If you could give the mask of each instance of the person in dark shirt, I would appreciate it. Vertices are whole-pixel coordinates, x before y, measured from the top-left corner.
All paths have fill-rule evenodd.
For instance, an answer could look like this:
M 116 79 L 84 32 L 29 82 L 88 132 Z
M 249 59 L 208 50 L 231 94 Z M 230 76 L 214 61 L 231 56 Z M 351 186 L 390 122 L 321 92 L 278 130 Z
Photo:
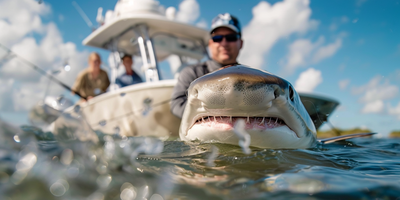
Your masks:
M 134 84 L 140 83 L 143 82 L 139 75 L 135 72 L 132 68 L 133 63 L 132 56 L 128 54 L 124 54 L 121 59 L 126 71 L 125 73 L 116 78 L 116 83 L 120 88 Z
M 182 70 L 178 78 L 178 81 L 173 90 L 171 105 L 171 111 L 176 117 L 182 118 L 182 117 L 187 100 L 186 92 L 189 87 L 191 82 L 200 77 L 206 74 L 217 70 L 223 67 L 237 64 L 237 58 L 244 42 L 241 38 L 241 27 L 237 18 L 227 13 L 223 14 L 220 14 L 213 19 L 210 33 L 211 37 L 208 43 L 208 45 L 211 55 L 211 60 L 199 64 L 186 67 Z

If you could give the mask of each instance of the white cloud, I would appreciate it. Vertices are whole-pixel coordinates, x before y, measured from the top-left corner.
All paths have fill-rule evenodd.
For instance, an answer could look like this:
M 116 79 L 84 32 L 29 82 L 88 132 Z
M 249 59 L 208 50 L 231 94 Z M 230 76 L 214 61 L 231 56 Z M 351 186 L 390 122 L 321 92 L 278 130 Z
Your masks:
M 324 42 L 324 38 L 320 37 L 317 42 L 313 44 L 310 40 L 305 39 L 301 39 L 297 40 L 290 45 L 289 48 L 289 53 L 287 57 L 287 63 L 285 69 L 285 73 L 289 74 L 293 73 L 295 69 L 299 66 L 304 66 L 309 63 L 310 55 L 314 50 Z
M 193 23 L 197 20 L 200 15 L 200 7 L 197 1 L 195 0 L 183 0 L 179 5 L 179 9 L 176 15 L 176 20 L 186 23 Z
M 202 19 L 200 21 L 196 23 L 196 27 L 197 25 L 198 27 L 206 29 L 208 26 L 208 22 L 207 24 L 206 20 Z
M 396 107 L 393 107 L 389 104 L 388 103 L 387 110 L 390 115 L 398 116 L 397 117 L 397 119 L 400 120 L 400 101 Z
M 356 2 L 356 6 L 359 7 L 363 5 L 367 0 L 357 0 Z
M 343 80 L 339 81 L 339 86 L 341 90 L 342 90 L 346 89 L 350 82 L 350 80 L 348 79 Z
M 337 30 L 338 26 L 338 25 L 334 23 L 329 26 L 329 30 L 333 31 Z
M 65 19 L 64 15 L 61 14 L 58 16 L 58 20 L 61 22 L 63 22 Z
M 329 26 L 329 30 L 334 31 L 336 31 L 339 27 L 340 26 L 343 24 L 345 24 L 349 22 L 349 20 L 347 16 L 343 16 L 339 18 L 334 18 L 332 24 Z
M 45 90 L 48 83 L 48 79 L 35 70 L 28 64 L 20 59 L 23 58 L 46 71 L 50 71 L 56 69 L 60 69 L 67 60 L 71 66 L 71 71 L 58 74 L 56 78 L 71 86 L 75 80 L 76 76 L 82 69 L 86 67 L 88 52 L 77 52 L 75 44 L 69 42 L 65 43 L 57 27 L 53 22 L 43 23 L 41 18 L 46 16 L 51 12 L 50 7 L 44 3 L 40 4 L 31 0 L 0 0 L 0 7 L 4 8 L 0 14 L 0 30 L 5 30 L 0 32 L 0 43 L 8 47 L 19 56 L 0 63 L 0 74 L 1 84 L 7 85 L 7 89 L 0 90 L 1 99 L 0 104 L 0 110 L 5 110 L 26 111 L 44 97 Z M 51 83 L 52 88 L 51 93 L 58 95 L 66 91 L 55 83 Z M 34 32 L 38 34 L 33 37 Z
M 341 23 L 345 23 L 349 22 L 349 18 L 346 16 L 342 16 L 341 19 Z
M 50 7 L 44 4 L 39 5 L 39 4 L 31 0 L 0 0 L 0 8 L 7 8 L 1 10 L 0 15 L 0 34 L 0 42 L 4 45 L 8 46 L 16 42 L 27 34 L 34 32 L 39 33 L 43 33 L 43 25 L 40 16 L 50 13 Z
M 360 102 L 365 104 L 362 110 L 363 113 L 380 113 L 384 111 L 384 101 L 392 99 L 399 93 L 399 88 L 395 85 L 391 85 L 387 79 L 383 79 L 383 76 L 377 75 L 369 81 L 366 85 L 358 87 L 353 88 L 352 91 L 353 95 L 363 95 L 359 99 Z
M 311 10 L 309 6 L 309 0 L 283 0 L 285 1 L 275 3 L 273 6 L 267 2 L 262 1 L 252 9 L 253 17 L 249 24 L 243 28 L 243 34 L 244 44 L 238 60 L 242 63 L 257 68 L 261 68 L 264 61 L 265 56 L 276 42 L 280 39 L 295 33 L 304 33 L 318 26 L 318 21 L 310 19 L 311 14 Z
M 341 46 L 342 44 L 342 40 L 343 39 L 339 38 L 333 43 L 329 44 L 325 46 L 323 46 L 316 50 L 316 52 L 312 59 L 313 64 L 314 63 L 317 63 L 324 59 L 325 59 L 334 55 Z
M 314 68 L 309 68 L 309 69 L 301 73 L 299 77 L 296 81 L 295 84 L 295 89 L 300 92 L 311 92 L 323 81 L 321 73 L 321 71 L 313 69 Z
M 289 52 L 286 58 L 286 62 L 284 72 L 289 75 L 295 71 L 299 67 L 317 63 L 324 59 L 325 59 L 335 54 L 337 50 L 341 47 L 342 39 L 338 38 L 334 43 L 323 45 L 325 41 L 325 38 L 321 36 L 318 40 L 314 43 L 307 39 L 299 39 L 292 43 L 289 47 Z
M 376 101 L 367 102 L 361 111 L 363 113 L 381 113 L 384 109 L 384 104 L 382 100 L 374 100 Z
M 365 103 L 372 102 L 378 100 L 386 100 L 394 98 L 398 93 L 399 92 L 399 88 L 398 87 L 394 85 L 390 85 L 390 84 L 387 80 L 383 80 L 382 76 L 378 75 L 371 79 L 367 85 L 359 87 L 352 91 L 358 92 L 362 92 L 364 94 L 363 95 L 360 99 L 361 102 Z

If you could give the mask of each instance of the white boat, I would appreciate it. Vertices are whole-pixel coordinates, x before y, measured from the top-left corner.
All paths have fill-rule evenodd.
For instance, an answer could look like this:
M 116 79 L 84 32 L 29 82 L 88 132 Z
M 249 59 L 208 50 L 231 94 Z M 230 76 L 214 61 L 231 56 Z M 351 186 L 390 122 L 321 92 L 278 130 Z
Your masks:
M 79 108 L 73 106 L 65 110 L 65 114 L 76 115 L 77 110 L 86 120 L 91 129 L 100 131 L 104 133 L 113 134 L 117 132 L 121 135 L 130 136 L 154 136 L 162 138 L 173 136 L 178 137 L 178 131 L 180 123 L 180 119 L 174 116 L 170 111 L 170 101 L 173 88 L 176 83 L 176 79 L 165 80 L 161 75 L 160 64 L 172 55 L 178 57 L 181 62 L 179 66 L 170 67 L 171 72 L 176 78 L 183 67 L 199 62 L 203 59 L 208 57 L 206 47 L 209 35 L 208 31 L 198 27 L 176 21 L 167 8 L 168 18 L 157 1 L 149 0 L 119 0 L 114 10 L 106 13 L 104 24 L 85 38 L 82 44 L 109 50 L 115 58 L 113 63 L 109 66 L 118 66 L 120 61 L 117 53 L 126 53 L 141 57 L 143 64 L 142 69 L 144 73 L 146 82 L 118 89 L 114 85 L 117 71 L 116 67 L 112 67 L 110 91 L 81 104 Z M 313 102 L 312 105 L 305 103 L 306 108 L 315 121 L 317 128 L 323 123 L 320 119 L 328 119 L 320 116 L 326 116 L 332 112 L 338 104 L 337 101 L 316 95 L 309 95 L 305 94 L 300 97 Z M 65 120 L 59 119 L 54 122 L 54 133 L 67 126 Z
M 177 21 L 171 17 L 167 18 L 158 2 L 150 0 L 119 0 L 114 11 L 107 11 L 104 24 L 85 38 L 82 44 L 109 50 L 115 56 L 114 63 L 110 63 L 110 66 L 119 66 L 119 53 L 125 53 L 141 57 L 143 64 L 142 68 L 146 82 L 117 89 L 114 85 L 117 71 L 116 67 L 112 68 L 110 91 L 96 97 L 85 103 L 80 104 L 80 110 L 88 123 L 93 130 L 98 130 L 104 133 L 114 133 L 117 129 L 120 135 L 133 136 L 137 135 L 162 137 L 177 136 L 180 123 L 180 119 L 174 116 L 170 111 L 170 101 L 173 88 L 176 83 L 175 79 L 166 80 L 161 76 L 160 63 L 166 60 L 169 56 L 173 55 L 181 61 L 180 65 L 170 68 L 172 74 L 178 75 L 180 70 L 186 65 L 197 63 L 208 56 L 205 45 L 208 40 L 208 31 L 204 29 Z M 64 126 L 64 120 L 56 120 L 54 132 Z M 66 113 L 74 114 L 74 107 L 65 110 Z

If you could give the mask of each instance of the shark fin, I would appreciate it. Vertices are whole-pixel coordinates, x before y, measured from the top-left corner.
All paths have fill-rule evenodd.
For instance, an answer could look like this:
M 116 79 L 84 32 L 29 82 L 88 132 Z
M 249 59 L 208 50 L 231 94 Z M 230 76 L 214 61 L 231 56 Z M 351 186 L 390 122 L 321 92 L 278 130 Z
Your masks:
M 332 137 L 333 138 L 321 139 L 317 141 L 321 144 L 325 144 L 332 143 L 337 141 L 349 139 L 353 138 L 364 137 L 372 136 L 373 135 L 377 133 L 356 133 L 358 134 L 342 135 L 344 136 Z

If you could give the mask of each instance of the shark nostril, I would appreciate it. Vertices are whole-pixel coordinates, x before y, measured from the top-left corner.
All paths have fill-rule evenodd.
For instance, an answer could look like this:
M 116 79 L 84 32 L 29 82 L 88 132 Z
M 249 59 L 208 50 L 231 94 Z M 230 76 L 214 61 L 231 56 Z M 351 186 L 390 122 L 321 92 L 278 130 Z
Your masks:
M 275 89 L 274 94 L 275 99 L 278 98 L 279 94 L 279 93 L 278 89 Z
M 198 91 L 199 90 L 195 89 L 193 95 L 196 99 L 198 96 Z
M 274 92 L 274 98 L 277 99 L 282 93 L 282 91 L 280 90 L 282 90 L 280 86 L 278 85 L 272 85 L 272 88 Z
M 292 102 L 294 102 L 294 91 L 292 87 L 293 86 L 289 86 L 289 97 Z

